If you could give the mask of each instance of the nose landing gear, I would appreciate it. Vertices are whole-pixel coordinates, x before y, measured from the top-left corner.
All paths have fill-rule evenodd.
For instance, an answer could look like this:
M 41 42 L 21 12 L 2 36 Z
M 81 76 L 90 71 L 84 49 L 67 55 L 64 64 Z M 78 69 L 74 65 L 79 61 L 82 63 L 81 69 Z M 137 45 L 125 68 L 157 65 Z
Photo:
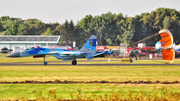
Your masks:
M 48 63 L 49 62 L 44 62 L 44 65 L 47 65 Z
M 47 65 L 49 63 L 45 61 L 46 55 L 44 55 L 43 58 L 44 65 Z

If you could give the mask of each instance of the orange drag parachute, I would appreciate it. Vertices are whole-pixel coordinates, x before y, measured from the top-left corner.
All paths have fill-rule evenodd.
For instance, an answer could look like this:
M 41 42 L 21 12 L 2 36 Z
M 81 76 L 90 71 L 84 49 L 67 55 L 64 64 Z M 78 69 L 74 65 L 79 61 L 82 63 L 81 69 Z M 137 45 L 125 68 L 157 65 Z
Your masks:
M 162 51 L 163 55 L 162 53 L 163 60 L 172 60 L 170 61 L 174 60 L 174 56 L 175 54 L 173 49 L 163 49 Z
M 161 35 L 161 41 L 160 39 L 161 45 L 161 46 L 163 49 L 172 48 L 173 42 L 173 37 L 170 31 L 166 29 L 162 29 L 164 30 L 159 31 L 160 37 Z
M 160 43 L 162 48 L 162 54 L 163 52 L 162 58 L 163 56 L 163 60 L 171 60 L 170 64 L 171 63 L 172 63 L 174 59 L 175 55 L 175 53 L 173 49 L 172 50 L 173 41 L 173 37 L 171 33 L 168 29 L 164 29 L 160 31 L 159 32 L 159 33 L 161 37 Z

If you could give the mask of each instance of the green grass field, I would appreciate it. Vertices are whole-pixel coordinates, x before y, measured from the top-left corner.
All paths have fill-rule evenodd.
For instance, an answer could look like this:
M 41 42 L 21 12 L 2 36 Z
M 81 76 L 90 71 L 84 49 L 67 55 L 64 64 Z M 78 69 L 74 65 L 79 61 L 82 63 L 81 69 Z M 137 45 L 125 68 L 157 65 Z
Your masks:
M 167 89 L 168 93 L 180 93 L 180 85 L 143 85 L 145 84 L 138 85 L 134 85 L 124 84 L 120 85 L 116 84 L 1 84 L 0 87 L 0 96 L 1 100 L 5 100 L 12 99 L 12 100 L 21 99 L 24 97 L 30 99 L 36 99 L 39 93 L 40 94 L 42 91 L 42 96 L 46 98 L 48 98 L 49 94 L 49 91 L 56 91 L 56 94 L 57 98 L 69 99 L 73 98 L 71 97 L 71 93 L 75 99 L 79 93 L 80 92 L 81 92 L 82 96 L 82 99 L 86 94 L 91 97 L 92 97 L 92 94 L 96 94 L 94 95 L 99 96 L 111 95 L 112 93 L 125 95 L 124 96 L 124 97 L 129 95 L 129 92 L 132 92 L 132 95 L 135 95 L 142 92 L 145 94 L 152 96 L 155 90 L 158 96 L 161 96 L 162 92 L 163 94 L 165 89 L 166 91 Z
M 50 66 L 0 66 L 0 81 L 22 81 L 29 80 L 48 81 L 61 80 L 84 81 L 93 81 L 97 80 L 99 81 L 103 80 L 110 81 L 157 81 L 155 80 L 162 81 L 180 81 L 180 67 L 176 66 Z M 0 100 L 17 99 L 22 99 L 22 97 L 29 99 L 34 99 L 41 95 L 37 95 L 42 92 L 42 96 L 47 98 L 49 95 L 49 91 L 56 91 L 57 98 L 71 99 L 71 93 L 76 98 L 79 92 L 78 89 L 81 89 L 82 95 L 83 96 L 87 95 L 92 96 L 93 93 L 99 96 L 111 95 L 111 93 L 119 93 L 123 94 L 128 97 L 131 91 L 134 95 L 138 93 L 143 92 L 150 95 L 153 95 L 155 86 L 157 89 L 157 95 L 161 97 L 162 89 L 166 89 L 172 93 L 180 93 L 180 84 L 167 84 L 169 85 L 163 84 L 0 84 Z M 8 58 L 0 55 L 0 63 L 23 62 L 39 62 L 41 65 L 42 58 L 33 59 L 32 57 L 18 58 Z M 138 60 L 133 63 L 147 63 L 158 64 L 164 62 L 163 60 Z M 92 64 L 90 63 L 96 64 L 95 63 L 99 64 L 112 63 L 122 63 L 118 61 L 111 61 L 109 62 L 103 61 L 101 62 L 79 62 L 78 64 L 84 63 Z M 53 57 L 49 57 L 46 61 L 60 61 Z M 110 58 L 98 58 L 94 60 L 107 60 Z M 176 64 L 180 63 L 180 59 L 176 59 L 174 63 Z M 111 60 L 120 60 L 119 58 L 115 59 L 111 58 Z M 71 65 L 71 61 L 66 63 L 70 63 Z M 83 58 L 79 60 L 84 60 Z
M 92 81 L 99 80 L 118 81 L 139 81 L 141 80 L 146 81 L 150 80 L 151 81 L 157 81 L 155 80 L 164 81 L 173 81 L 180 80 L 180 67 L 176 66 L 0 66 L 0 80 L 3 81 L 16 81 L 35 80 L 42 80 L 40 81 L 54 80 L 58 79 L 59 80 L 64 80 L 83 81 Z

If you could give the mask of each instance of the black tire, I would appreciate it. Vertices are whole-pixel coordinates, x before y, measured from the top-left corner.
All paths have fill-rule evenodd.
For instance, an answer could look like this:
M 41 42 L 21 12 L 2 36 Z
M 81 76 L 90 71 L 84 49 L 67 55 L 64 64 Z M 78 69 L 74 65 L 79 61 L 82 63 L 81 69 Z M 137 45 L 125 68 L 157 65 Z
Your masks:
M 44 65 L 47 65 L 48 63 L 49 62 L 44 62 Z
M 74 59 L 72 62 L 72 65 L 76 65 L 77 63 L 76 59 L 75 61 Z

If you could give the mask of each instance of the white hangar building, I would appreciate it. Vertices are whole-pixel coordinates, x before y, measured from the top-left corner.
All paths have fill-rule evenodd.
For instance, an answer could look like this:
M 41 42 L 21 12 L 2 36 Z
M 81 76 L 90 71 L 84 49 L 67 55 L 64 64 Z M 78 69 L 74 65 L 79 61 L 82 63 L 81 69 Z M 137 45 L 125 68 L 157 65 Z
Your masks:
M 12 49 L 14 51 L 18 49 L 18 50 L 22 49 L 22 50 L 27 48 L 30 47 L 40 46 L 41 47 L 50 47 L 52 45 L 58 45 L 60 41 L 60 36 L 51 35 L 51 36 L 34 35 L 22 35 L 24 36 L 20 35 L 22 36 L 18 35 L 13 35 L 15 36 L 0 36 L 0 49 L 4 48 L 5 47 L 9 49 Z

